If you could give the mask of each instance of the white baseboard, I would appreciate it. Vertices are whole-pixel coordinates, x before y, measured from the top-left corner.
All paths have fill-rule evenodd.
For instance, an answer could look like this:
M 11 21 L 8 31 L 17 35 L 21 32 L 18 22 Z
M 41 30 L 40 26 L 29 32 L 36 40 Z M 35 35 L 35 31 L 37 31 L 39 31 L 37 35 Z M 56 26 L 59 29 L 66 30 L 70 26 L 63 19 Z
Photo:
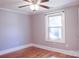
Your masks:
M 0 51 L 0 55 L 1 55 L 13 52 L 26 48 L 31 47 L 33 45 L 31 44 L 26 44 L 28 45 L 24 45 L 13 48 L 8 49 Z
M 0 51 L 0 55 L 1 55 L 13 52 L 26 48 L 33 46 L 39 48 L 45 49 L 46 50 L 59 52 L 65 54 L 73 56 L 79 57 L 79 52 L 77 51 L 64 50 L 55 48 L 49 47 L 43 45 L 33 44 L 27 44 L 29 45 L 25 45 L 13 48 L 4 50 L 2 51 Z
M 34 44 L 32 44 L 33 46 L 44 49 L 51 51 L 55 51 L 58 52 L 69 55 L 79 57 L 79 55 L 78 51 L 73 51 L 60 49 L 48 47 L 46 46 Z

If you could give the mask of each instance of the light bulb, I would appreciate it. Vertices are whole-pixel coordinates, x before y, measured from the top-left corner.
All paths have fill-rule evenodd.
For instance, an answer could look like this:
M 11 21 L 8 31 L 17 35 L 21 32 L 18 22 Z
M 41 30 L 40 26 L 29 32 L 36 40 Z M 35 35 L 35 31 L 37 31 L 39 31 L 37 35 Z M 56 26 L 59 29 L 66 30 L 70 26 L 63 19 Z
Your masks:
M 30 9 L 33 10 L 39 10 L 39 6 L 35 4 L 31 4 L 33 5 L 30 5 Z

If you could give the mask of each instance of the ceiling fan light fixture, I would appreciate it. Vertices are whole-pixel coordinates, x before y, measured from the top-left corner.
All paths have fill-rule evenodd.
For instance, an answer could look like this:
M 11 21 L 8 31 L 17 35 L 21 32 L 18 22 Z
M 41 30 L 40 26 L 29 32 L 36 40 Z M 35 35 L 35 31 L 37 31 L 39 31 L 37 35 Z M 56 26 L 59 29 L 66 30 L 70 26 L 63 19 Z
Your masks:
M 31 4 L 33 5 L 30 5 L 30 9 L 33 10 L 39 10 L 39 5 L 35 4 Z

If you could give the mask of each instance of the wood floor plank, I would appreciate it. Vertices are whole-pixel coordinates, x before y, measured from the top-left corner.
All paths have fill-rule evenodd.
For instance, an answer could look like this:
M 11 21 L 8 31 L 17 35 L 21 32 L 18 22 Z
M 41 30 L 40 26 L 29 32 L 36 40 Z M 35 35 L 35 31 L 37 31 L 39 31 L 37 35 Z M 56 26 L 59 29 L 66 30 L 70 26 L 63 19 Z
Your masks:
M 34 47 L 30 47 L 25 49 L 24 49 L 11 53 L 10 53 L 0 56 L 0 58 L 78 58 L 76 57 L 67 55 L 53 51 L 50 51 L 38 48 Z

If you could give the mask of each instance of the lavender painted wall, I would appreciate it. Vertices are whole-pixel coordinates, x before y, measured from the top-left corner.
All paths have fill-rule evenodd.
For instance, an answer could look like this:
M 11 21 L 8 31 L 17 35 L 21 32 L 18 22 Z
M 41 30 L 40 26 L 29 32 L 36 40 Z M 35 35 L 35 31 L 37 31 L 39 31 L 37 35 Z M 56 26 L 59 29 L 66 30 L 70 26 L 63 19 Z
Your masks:
M 79 50 L 79 7 L 78 9 L 78 23 L 77 28 L 78 26 L 77 30 L 78 28 L 78 42 L 77 40 L 78 44 L 78 52 Z
M 63 49 L 68 50 L 78 50 L 78 46 L 77 42 L 78 44 L 77 39 L 77 28 L 78 22 L 77 24 L 78 20 L 78 7 L 77 6 L 74 6 L 70 7 L 64 9 L 65 13 L 64 11 L 65 15 L 65 29 L 66 27 L 65 31 L 66 39 L 65 37 L 66 42 L 64 43 L 58 43 L 45 41 L 45 15 L 43 14 L 33 15 L 32 18 L 32 33 L 33 43 L 40 44 L 38 45 L 43 45 L 55 48 Z
M 3 50 L 15 47 L 28 44 L 30 43 L 31 36 L 30 31 L 31 31 L 30 28 L 30 17 L 26 15 L 18 13 L 6 11 L 4 10 L 0 10 L 0 51 Z

